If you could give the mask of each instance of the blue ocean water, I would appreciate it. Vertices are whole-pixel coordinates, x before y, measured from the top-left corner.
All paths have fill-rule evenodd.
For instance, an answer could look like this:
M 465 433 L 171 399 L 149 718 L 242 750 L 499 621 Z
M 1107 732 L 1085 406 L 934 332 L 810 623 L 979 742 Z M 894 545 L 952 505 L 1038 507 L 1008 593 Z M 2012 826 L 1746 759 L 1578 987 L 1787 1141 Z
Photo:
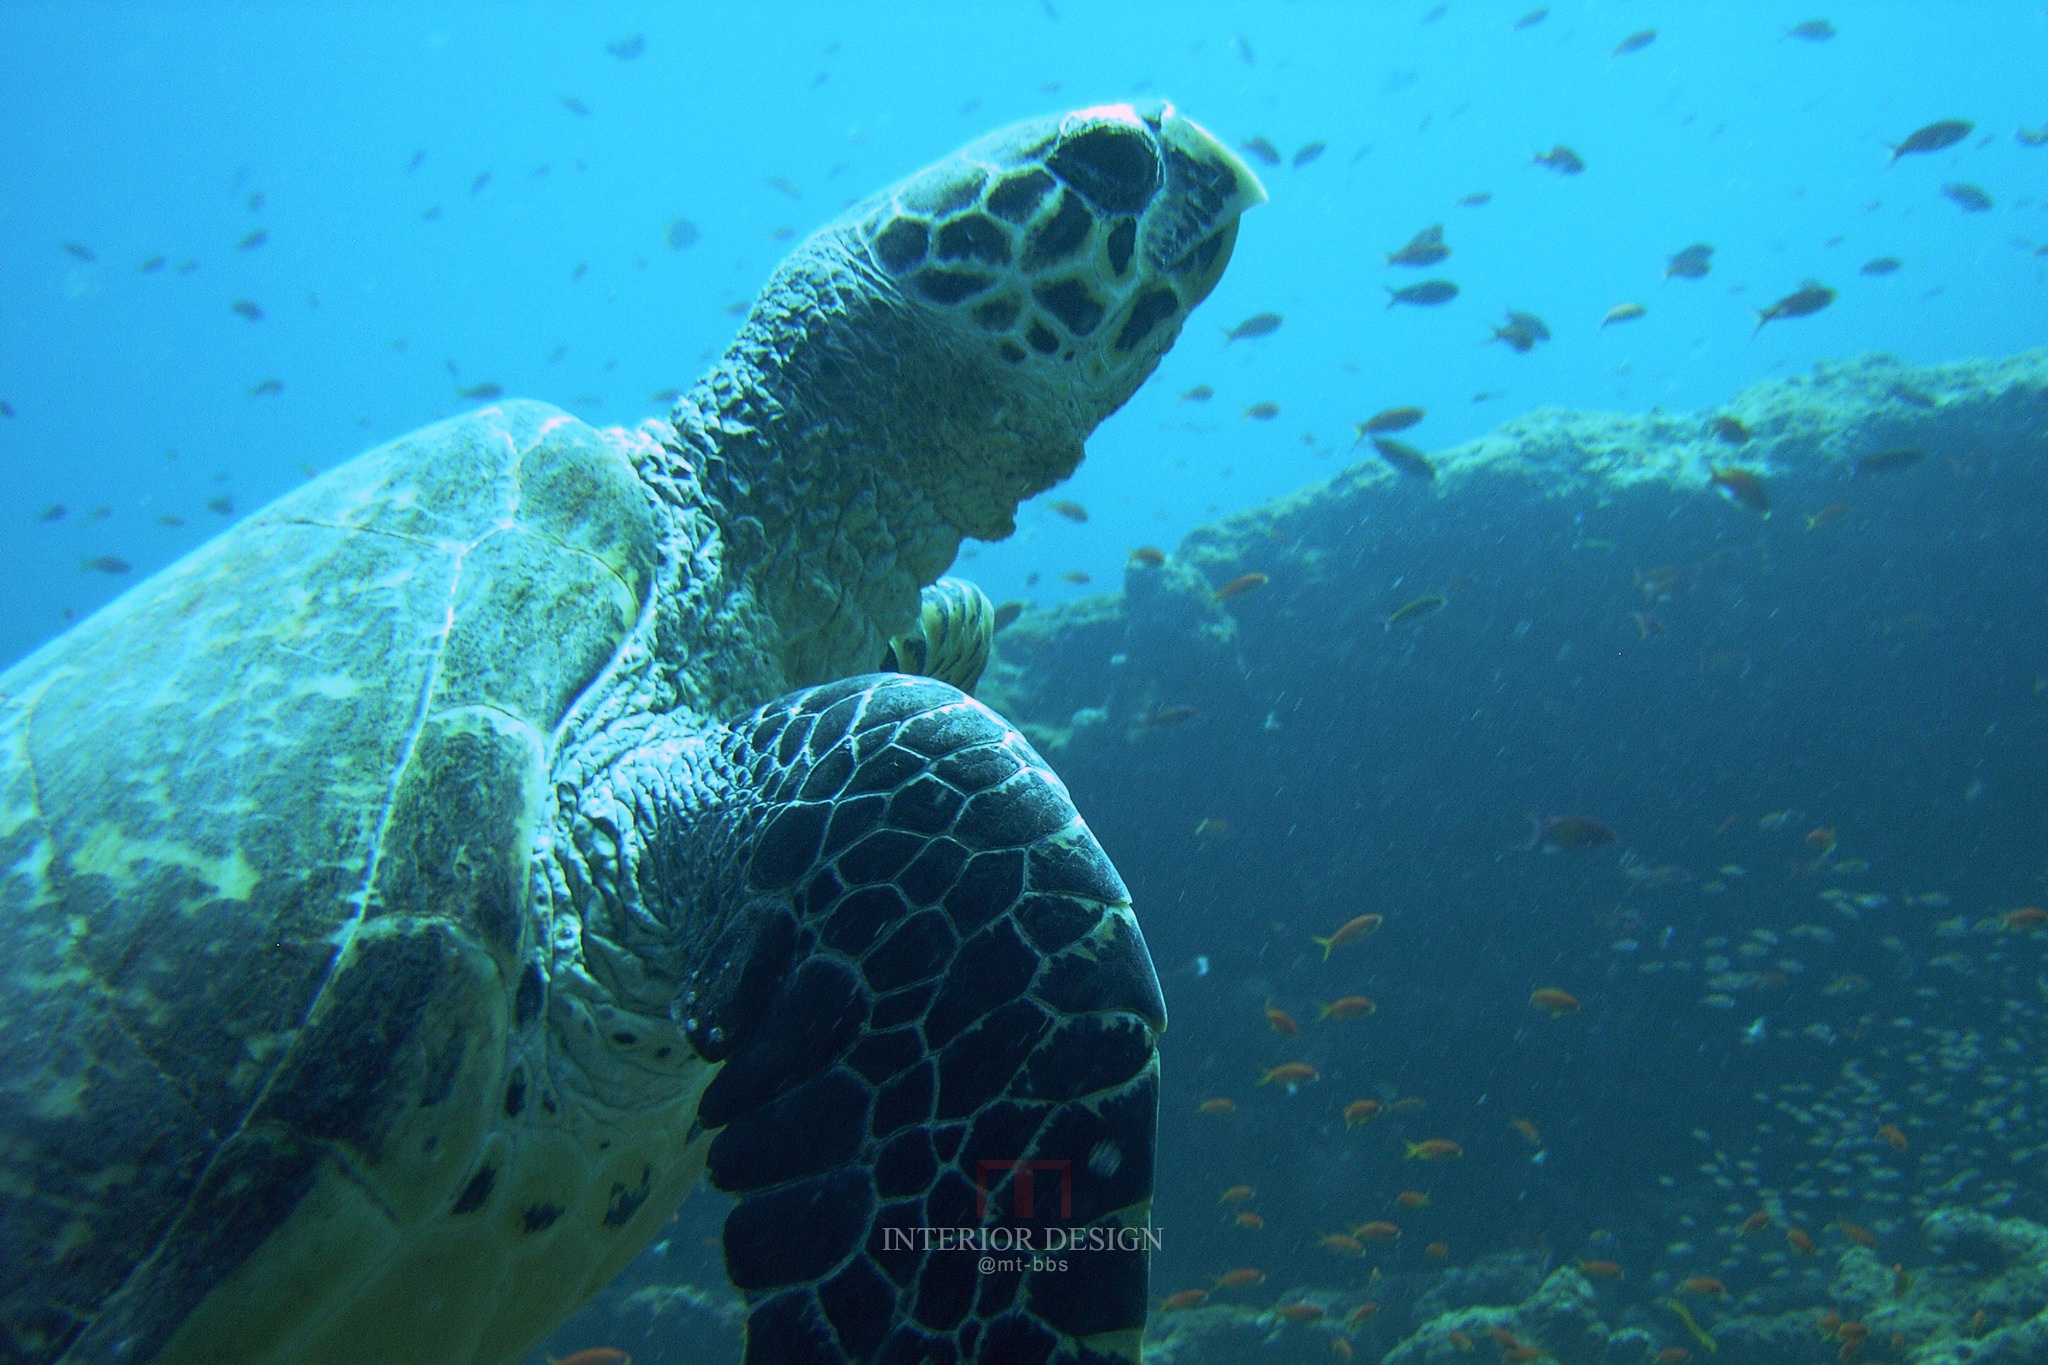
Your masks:
M 1076 5 L 238 9 L 11 7 L 0 10 L 0 393 L 11 607 L 0 619 L 0 657 L 12 661 L 244 513 L 367 447 L 478 404 L 489 385 L 612 424 L 652 417 L 711 360 L 790 243 L 855 200 L 990 128 L 1057 108 L 1166 96 L 1229 143 L 1278 149 L 1227 276 L 1147 386 L 1095 435 L 1083 469 L 958 565 L 997 597 L 1054 607 L 1122 584 L 1128 553 L 1324 478 L 1355 458 L 1353 423 L 1401 403 L 1429 409 L 1413 440 L 1440 451 L 1538 408 L 1710 411 L 1751 384 L 1874 351 L 1918 365 L 2015 353 L 2048 341 L 2048 156 L 2041 6 L 1557 4 L 1525 26 L 1534 4 Z M 1802 1227 L 1876 1226 L 1880 1265 L 1941 1269 L 1876 1174 L 1884 1105 L 1919 1105 L 1907 1167 L 1944 1151 L 1913 1191 L 1995 1185 L 1996 1210 L 2040 1219 L 2038 1098 L 1998 1050 L 2040 1043 L 2038 956 L 1984 954 L 1974 925 L 2044 895 L 2038 470 L 2002 467 L 1993 494 L 1944 470 L 1877 512 L 1861 488 L 1843 541 L 1799 533 L 1842 488 L 1816 475 L 1774 482 L 1779 514 L 1763 525 L 1711 498 L 1559 502 L 1550 521 L 1515 501 L 1396 506 L 1345 542 L 1367 595 L 1344 617 L 1285 615 L 1282 578 L 1242 604 L 1245 715 L 1195 681 L 1145 700 L 1204 709 L 1187 728 L 1052 755 L 1136 893 L 1172 1007 L 1162 1121 L 1160 1295 L 1251 1266 L 1269 1277 L 1247 1304 L 1329 1286 L 1412 1313 L 1438 1273 L 1463 1272 L 1438 1305 L 1523 1298 L 1527 1263 L 1614 1259 L 1659 1347 L 1689 1343 L 1648 1286 L 1717 1273 L 1770 1309 L 1809 1306 L 1781 1197 L 1767 1255 L 1721 1237 L 1756 1191 L 1816 1184 Z M 1414 1096 L 1403 1137 L 1459 1136 L 1458 1175 L 1402 1162 L 1392 1127 L 1345 1133 L 1336 1102 Z M 1590 812 L 1617 828 L 1621 850 L 1514 854 L 1526 812 Z M 1452 611 L 1381 656 L 1391 608 L 1447 580 L 1473 580 Z M 1389 921 L 1353 962 L 1320 977 L 1311 937 L 1370 907 Z M 716 1284 L 701 1205 L 663 1263 L 631 1278 Z M 1317 1244 L 1374 1214 L 1407 1222 L 1398 1256 L 1348 1258 Z M 2024 1089 L 1996 1125 L 1941 1126 L 1947 1075 L 1969 1091 Z M 675 1346 L 615 1303 L 559 1340 L 561 1350 L 644 1330 L 643 1361 Z M 1756 328 L 1756 312 L 1814 279 L 1840 292 L 1824 311 Z M 1848 1048 L 1890 1030 L 1877 1099 L 1858 1109 Z M 1974 125 L 1953 147 L 1893 160 L 1889 146 L 1941 118 Z M 1356 1045 L 1314 1015 L 1342 990 L 1375 998 Z M 1510 309 L 1541 316 L 1553 337 L 1524 355 L 1488 338 Z M 1326 1078 L 1290 1097 L 1256 1085 L 1259 1069 L 1304 1055 Z M 1803 874 L 1827 828 L 1875 879 Z M 1434 223 L 1453 252 L 1425 270 L 1383 260 Z M 1545 983 L 1584 997 L 1565 1033 L 1525 1003 Z M 1386 288 L 1452 279 L 1449 305 L 1389 308 Z M 1716 248 L 1704 279 L 1666 278 L 1668 258 L 1693 242 Z M 1655 614 L 1672 650 L 1634 651 L 1635 610 Z M 1243 1183 L 1265 1228 L 1243 1229 L 1219 1192 Z M 1264 311 L 1285 319 L 1270 336 L 1228 341 L 1225 328 Z M 1622 547 L 1596 569 L 1551 553 L 1587 541 Z M 1267 1002 L 1296 1014 L 1308 1043 L 1278 1045 Z M 1330 1359 L 1321 1336 L 1283 1342 L 1273 1359 Z M 1392 1190 L 1430 1192 L 1431 1215 L 1390 1214 Z M 1586 163 L 1569 177 L 1531 159 L 1561 143 Z M 1788 34 L 1823 13 L 1837 31 L 1823 41 Z M 1235 1129 L 1194 1106 L 1235 1096 Z M 1978 212 L 1943 190 L 1962 183 L 1990 197 Z M 1071 711 L 1100 700 L 1077 672 Z

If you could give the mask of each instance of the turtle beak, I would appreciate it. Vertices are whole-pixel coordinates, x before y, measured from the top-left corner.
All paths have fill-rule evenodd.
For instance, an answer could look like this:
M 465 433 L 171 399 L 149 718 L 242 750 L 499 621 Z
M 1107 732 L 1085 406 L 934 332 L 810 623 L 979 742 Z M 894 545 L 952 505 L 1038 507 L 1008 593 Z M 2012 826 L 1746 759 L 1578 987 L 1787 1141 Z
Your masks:
M 1157 270 L 1175 280 L 1185 308 L 1192 309 L 1210 294 L 1230 261 L 1241 213 L 1268 200 L 1267 192 L 1250 166 L 1206 129 L 1167 104 L 1157 110 L 1157 135 L 1167 182 L 1161 200 L 1171 211 L 1155 213 L 1145 227 L 1145 250 Z

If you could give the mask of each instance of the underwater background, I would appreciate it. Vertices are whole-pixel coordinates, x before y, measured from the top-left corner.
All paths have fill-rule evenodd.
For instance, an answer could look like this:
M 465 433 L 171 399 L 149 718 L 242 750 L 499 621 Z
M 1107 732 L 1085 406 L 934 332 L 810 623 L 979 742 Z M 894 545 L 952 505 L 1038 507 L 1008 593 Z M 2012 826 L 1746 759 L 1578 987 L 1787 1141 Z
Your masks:
M 546 399 L 606 425 L 657 417 L 728 340 L 746 303 L 796 237 L 987 129 L 1063 107 L 1165 96 L 1253 160 L 1272 198 L 1246 219 L 1232 267 L 1150 383 L 1095 435 L 1083 469 L 955 568 L 1023 609 L 982 692 L 1052 760 L 1131 887 L 1166 990 L 1153 1350 L 1179 1361 L 1381 1359 L 2048 1361 L 2048 783 L 2048 353 L 2048 15 L 2040 4 L 981 4 L 977 5 L 0 7 L 0 551 L 11 588 L 0 653 L 9 662 L 315 471 L 499 394 Z M 608 1344 L 647 1362 L 735 1359 L 737 1309 L 714 1252 L 718 1199 L 700 1193 L 665 1240 L 553 1340 L 553 1354 Z M 1448 302 L 1394 300 L 1427 280 L 1457 285 Z

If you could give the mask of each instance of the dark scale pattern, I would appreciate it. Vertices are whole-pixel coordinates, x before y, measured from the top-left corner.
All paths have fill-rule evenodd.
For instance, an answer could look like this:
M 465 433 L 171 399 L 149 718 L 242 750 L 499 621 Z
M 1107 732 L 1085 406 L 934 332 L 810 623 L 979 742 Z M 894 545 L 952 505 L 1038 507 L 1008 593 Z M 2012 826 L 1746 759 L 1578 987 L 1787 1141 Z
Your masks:
M 948 686 L 926 679 L 879 674 L 805 691 L 732 728 L 729 771 L 758 773 L 744 860 L 753 894 L 746 911 L 775 933 L 728 925 L 711 946 L 722 959 L 756 939 L 743 999 L 724 1003 L 726 1065 L 704 1096 L 698 1120 L 715 1131 L 708 1172 L 739 1200 L 725 1227 L 728 1271 L 750 1298 L 749 1362 L 1094 1360 L 1075 1333 L 1135 1332 L 1146 1314 L 1145 1254 L 1137 1250 L 1071 1254 L 1067 1274 L 979 1275 L 974 1252 L 934 1251 L 902 1239 L 926 1227 L 1081 1226 L 1143 1217 L 1153 1178 L 1154 1042 L 1164 1011 L 1142 942 L 1121 913 L 1124 887 L 1039 759 L 1013 730 Z

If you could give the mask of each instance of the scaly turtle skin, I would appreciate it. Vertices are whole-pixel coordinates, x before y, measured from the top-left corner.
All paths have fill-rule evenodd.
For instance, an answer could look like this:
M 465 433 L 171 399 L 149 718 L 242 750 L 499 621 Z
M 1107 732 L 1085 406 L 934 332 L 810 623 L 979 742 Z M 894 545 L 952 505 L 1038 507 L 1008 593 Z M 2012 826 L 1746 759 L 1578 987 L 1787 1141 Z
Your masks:
M 1140 384 L 1227 263 L 1239 213 L 1263 195 L 1246 168 L 1196 126 L 1164 105 L 1092 109 L 999 132 L 870 201 L 807 241 L 775 275 L 731 350 L 664 423 L 600 432 L 545 404 L 513 401 L 414 433 L 305 485 L 0 675 L 0 1355 L 11 1361 L 235 1365 L 511 1362 L 644 1247 L 703 1172 L 738 1199 L 724 1235 L 729 1272 L 750 1300 L 749 1361 L 1135 1359 L 1146 1303 L 1142 1240 L 1152 1181 L 1158 989 L 1123 886 L 1054 777 L 1013 728 L 945 682 L 872 670 L 966 537 L 1007 534 L 1017 501 L 1071 472 L 1086 434 Z M 1065 1273 L 977 1273 L 972 1252 L 927 1250 L 910 1232 L 981 1224 L 1094 1232 Z

